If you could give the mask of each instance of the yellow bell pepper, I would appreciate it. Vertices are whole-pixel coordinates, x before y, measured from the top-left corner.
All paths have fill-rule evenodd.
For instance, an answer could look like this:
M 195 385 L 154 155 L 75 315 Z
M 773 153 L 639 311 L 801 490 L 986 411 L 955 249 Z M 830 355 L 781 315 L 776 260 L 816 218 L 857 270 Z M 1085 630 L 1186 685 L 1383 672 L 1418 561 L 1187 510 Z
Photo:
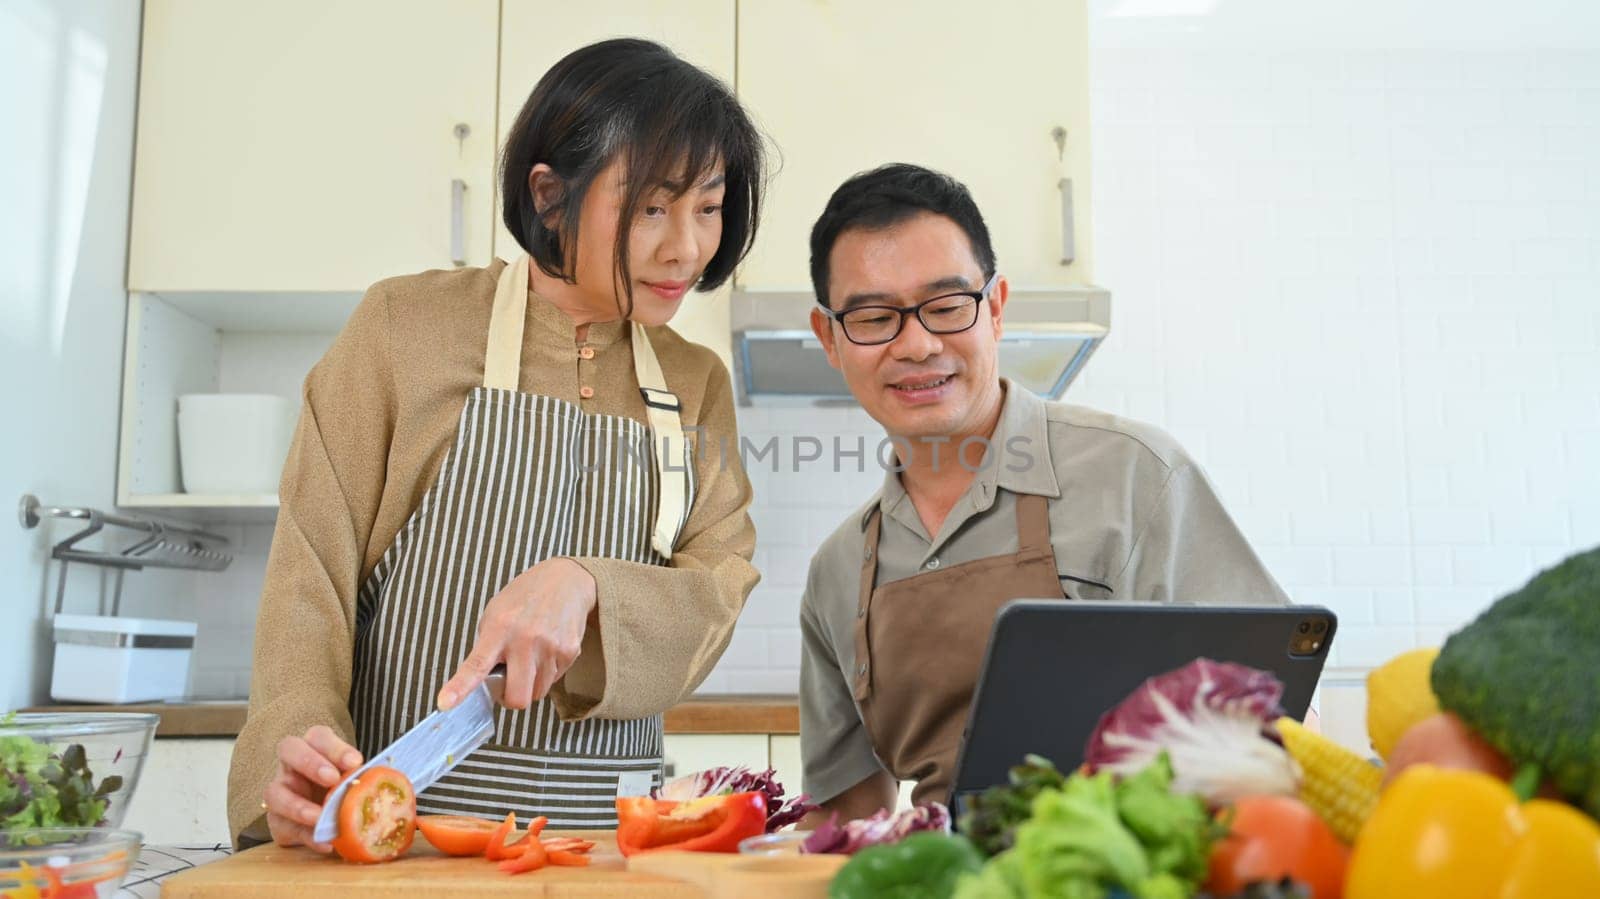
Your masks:
M 1384 899 L 1388 897 L 1450 897 L 1454 899 L 1552 899 L 1600 896 L 1600 825 L 1566 804 L 1542 799 L 1520 804 L 1509 786 L 1487 774 L 1419 765 L 1407 768 L 1386 790 L 1355 843 L 1344 899 Z
M 1518 844 L 1502 884 L 1500 899 L 1553 899 L 1557 897 L 1600 897 L 1600 826 L 1580 810 L 1559 801 L 1535 799 L 1524 804 L 1520 810 L 1529 832 Z

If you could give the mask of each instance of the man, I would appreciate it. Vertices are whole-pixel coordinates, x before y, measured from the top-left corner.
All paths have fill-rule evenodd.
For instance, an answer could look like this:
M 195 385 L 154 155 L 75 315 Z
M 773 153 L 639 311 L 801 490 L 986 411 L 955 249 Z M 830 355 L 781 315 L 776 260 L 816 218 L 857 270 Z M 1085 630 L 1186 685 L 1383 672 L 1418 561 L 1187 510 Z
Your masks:
M 856 398 L 892 439 L 896 455 L 879 493 L 843 522 L 813 557 L 802 605 L 801 732 L 805 790 L 829 812 L 858 818 L 895 804 L 898 781 L 915 781 L 917 802 L 946 799 L 965 717 L 995 612 L 1009 599 L 1050 597 L 1220 604 L 1285 604 L 1287 599 L 1222 506 L 1197 466 L 1170 437 L 1154 427 L 1039 398 L 999 376 L 997 350 L 1008 293 L 983 219 L 966 188 L 948 176 L 910 165 L 890 165 L 851 178 L 834 193 L 811 235 L 811 273 L 819 305 L 810 316 L 814 331 Z

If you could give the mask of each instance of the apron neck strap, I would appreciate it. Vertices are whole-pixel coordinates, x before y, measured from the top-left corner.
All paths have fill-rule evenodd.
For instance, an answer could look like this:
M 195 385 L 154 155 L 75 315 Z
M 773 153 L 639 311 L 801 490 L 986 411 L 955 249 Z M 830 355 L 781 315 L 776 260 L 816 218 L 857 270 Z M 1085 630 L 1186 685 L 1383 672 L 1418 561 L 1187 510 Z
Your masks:
M 686 522 L 689 467 L 687 443 L 681 421 L 681 402 L 670 392 L 645 328 L 637 323 L 631 323 L 631 341 L 635 375 L 644 401 L 647 421 L 654 443 L 652 454 L 660 488 L 657 517 L 652 534 L 652 548 L 670 561 L 677 536 Z M 504 267 L 498 279 L 489 325 L 482 386 L 492 389 L 518 390 L 520 379 L 520 362 L 528 303 L 530 260 L 524 253 Z
M 498 279 L 489 325 L 484 367 L 483 387 L 493 389 L 516 390 L 519 385 L 520 361 L 530 284 L 529 279 L 529 256 L 521 253 L 516 259 L 506 265 Z
M 1043 496 L 1027 493 L 1019 493 L 1015 495 L 1016 504 L 1016 521 L 1019 543 L 1019 552 L 1028 552 L 1048 554 L 1053 557 L 1048 510 L 1048 500 Z
M 687 486 L 690 463 L 686 437 L 681 420 L 681 402 L 668 388 L 645 327 L 633 321 L 630 334 L 636 380 L 639 386 L 652 439 L 656 445 L 652 447 L 660 491 L 657 516 L 652 533 L 652 547 L 664 558 L 671 560 L 676 539 L 687 519 Z

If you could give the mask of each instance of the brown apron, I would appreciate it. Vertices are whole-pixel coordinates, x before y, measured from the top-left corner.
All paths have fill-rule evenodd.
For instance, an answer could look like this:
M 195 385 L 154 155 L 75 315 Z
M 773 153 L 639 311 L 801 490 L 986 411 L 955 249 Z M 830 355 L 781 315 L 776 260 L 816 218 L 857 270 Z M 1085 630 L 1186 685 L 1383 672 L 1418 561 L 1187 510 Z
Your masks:
M 991 556 L 940 570 L 924 572 L 876 587 L 877 551 L 881 527 L 881 508 L 871 512 L 866 536 L 855 637 L 857 666 L 853 693 L 878 758 L 896 779 L 916 781 L 914 802 L 945 801 L 953 779 L 959 743 L 994 618 L 1005 602 L 1020 598 L 1067 597 L 1062 588 L 1051 543 L 1046 497 L 1017 493 L 1016 510 L 1019 545 L 1018 553 Z

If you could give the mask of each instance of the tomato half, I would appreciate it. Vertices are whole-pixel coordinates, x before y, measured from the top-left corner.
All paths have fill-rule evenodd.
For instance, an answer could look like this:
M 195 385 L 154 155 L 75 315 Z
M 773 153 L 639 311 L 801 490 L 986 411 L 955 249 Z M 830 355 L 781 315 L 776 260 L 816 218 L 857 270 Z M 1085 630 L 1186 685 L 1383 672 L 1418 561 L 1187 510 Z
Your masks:
M 352 782 L 341 802 L 338 812 L 338 835 L 333 842 L 333 848 L 345 860 L 358 863 L 370 863 L 388 861 L 398 857 L 408 849 L 413 841 L 416 821 L 416 798 L 410 782 L 403 774 L 391 768 L 379 766 L 362 771 Z
M 1297 799 L 1284 796 L 1259 796 L 1240 799 L 1233 807 L 1229 835 L 1212 848 L 1208 889 L 1222 896 L 1241 892 L 1249 883 L 1260 881 L 1275 881 L 1287 877 L 1310 888 L 1313 899 L 1340 899 L 1350 853 L 1314 811 Z
M 445 854 L 455 856 L 474 856 L 483 854 L 489 843 L 490 836 L 499 827 L 499 822 L 465 816 L 445 815 L 425 815 L 417 817 L 417 825 L 430 844 Z

